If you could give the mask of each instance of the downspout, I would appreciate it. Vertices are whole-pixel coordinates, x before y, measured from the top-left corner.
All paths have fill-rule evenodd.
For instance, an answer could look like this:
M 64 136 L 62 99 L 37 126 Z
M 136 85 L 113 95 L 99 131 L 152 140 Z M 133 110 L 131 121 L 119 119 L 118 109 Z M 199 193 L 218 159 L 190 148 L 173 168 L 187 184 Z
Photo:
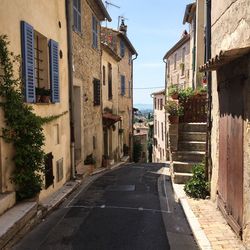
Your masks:
M 132 157 L 134 157 L 133 152 L 133 143 L 134 135 L 133 124 L 134 118 L 133 103 L 133 70 L 134 60 L 136 60 L 138 56 L 137 52 L 135 55 L 135 58 L 132 58 L 131 69 L 131 97 L 132 113 L 132 119 L 131 123 L 132 129 L 132 135 L 130 149 L 131 147 L 130 156 L 130 161 L 133 161 L 134 158 Z
M 73 9 L 72 0 L 65 0 L 66 5 L 66 9 L 67 29 L 67 35 L 68 55 L 68 70 L 69 90 L 69 104 L 70 124 L 70 146 L 71 166 L 71 175 L 72 179 L 76 178 L 75 172 L 76 174 L 75 157 L 75 146 L 74 125 L 74 108 L 73 87 L 73 61 L 72 56 L 73 58 L 72 47 L 73 47 L 72 42 L 72 19 L 73 21 L 72 12 Z
M 211 118 L 211 114 L 212 94 L 212 86 L 211 88 L 212 80 L 212 76 L 210 71 L 209 70 L 206 74 L 207 78 L 207 89 L 208 89 L 207 93 L 208 107 L 207 122 L 207 126 L 206 147 L 206 167 L 205 171 L 206 179 L 210 181 L 211 177 L 211 173 L 212 167 L 211 169 L 212 164 L 211 155 L 211 129 L 212 125 Z M 206 0 L 206 57 L 205 59 L 206 63 L 210 58 L 211 60 L 211 0 Z
M 167 120 L 168 118 L 166 109 L 164 107 L 165 111 L 165 155 L 166 159 L 164 160 L 168 161 L 166 152 L 168 148 L 168 135 L 167 130 L 169 133 L 169 130 L 167 128 Z M 167 60 L 166 58 L 163 58 L 163 62 L 165 63 L 165 106 L 167 102 L 167 73 L 168 75 L 167 69 L 168 65 Z M 170 157 L 170 154 L 169 155 Z
M 193 61 L 192 66 L 192 88 L 195 89 L 195 77 L 196 61 L 195 62 L 196 56 L 196 15 L 194 15 L 194 21 L 193 19 L 194 27 L 194 34 L 193 45 L 192 58 L 193 56 L 192 61 Z

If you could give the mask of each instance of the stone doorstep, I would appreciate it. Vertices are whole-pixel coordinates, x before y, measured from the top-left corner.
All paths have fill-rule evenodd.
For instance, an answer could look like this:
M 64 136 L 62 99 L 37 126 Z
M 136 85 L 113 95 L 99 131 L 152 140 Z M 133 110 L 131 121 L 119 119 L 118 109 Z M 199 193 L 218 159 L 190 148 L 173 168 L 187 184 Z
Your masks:
M 16 197 L 15 192 L 10 192 L 6 193 L 0 194 L 0 216 L 6 211 L 12 207 L 13 207 L 16 201 Z
M 2 249 L 7 245 L 9 241 L 11 241 L 24 226 L 37 214 L 37 203 L 35 202 L 23 202 L 19 204 L 10 209 L 1 216 L 0 217 L 0 249 Z

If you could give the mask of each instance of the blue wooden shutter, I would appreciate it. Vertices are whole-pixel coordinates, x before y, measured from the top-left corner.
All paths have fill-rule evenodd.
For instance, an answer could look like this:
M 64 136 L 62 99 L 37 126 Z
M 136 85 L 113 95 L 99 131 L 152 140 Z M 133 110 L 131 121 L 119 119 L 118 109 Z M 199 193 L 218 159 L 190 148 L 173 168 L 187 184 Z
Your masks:
M 24 21 L 21 21 L 21 35 L 22 55 L 22 68 L 23 78 L 25 86 L 25 92 L 26 102 L 30 103 L 35 102 L 35 79 L 34 58 L 34 32 L 33 27 Z
M 53 40 L 50 40 L 49 45 L 50 64 L 50 74 L 51 92 L 52 102 L 55 103 L 60 102 L 59 82 L 59 66 L 58 47 L 58 43 Z

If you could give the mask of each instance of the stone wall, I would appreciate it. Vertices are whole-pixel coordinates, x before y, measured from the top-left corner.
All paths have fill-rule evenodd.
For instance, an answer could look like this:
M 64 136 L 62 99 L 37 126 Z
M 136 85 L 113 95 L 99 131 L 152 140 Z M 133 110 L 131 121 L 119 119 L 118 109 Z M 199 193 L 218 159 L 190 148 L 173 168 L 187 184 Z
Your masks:
M 81 112 L 82 130 L 82 162 L 88 154 L 93 154 L 96 160 L 96 167 L 100 167 L 103 153 L 103 149 L 102 142 L 103 144 L 102 123 L 102 105 L 94 106 L 93 101 L 93 79 L 95 78 L 101 80 L 101 56 L 100 33 L 100 23 L 98 23 L 98 48 L 96 49 L 92 47 L 92 14 L 97 18 L 94 12 L 86 0 L 83 0 L 81 5 L 82 15 L 82 32 L 80 33 L 73 31 L 73 53 L 74 75 L 74 85 L 80 85 L 81 89 Z

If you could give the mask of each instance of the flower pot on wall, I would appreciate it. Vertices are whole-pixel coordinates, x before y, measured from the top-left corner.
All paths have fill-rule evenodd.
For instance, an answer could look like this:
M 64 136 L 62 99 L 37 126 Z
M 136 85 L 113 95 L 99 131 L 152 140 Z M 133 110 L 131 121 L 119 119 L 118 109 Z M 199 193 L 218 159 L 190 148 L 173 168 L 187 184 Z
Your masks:
M 168 120 L 169 118 L 169 121 L 171 124 L 175 124 L 179 123 L 179 116 L 177 116 L 169 115 Z

